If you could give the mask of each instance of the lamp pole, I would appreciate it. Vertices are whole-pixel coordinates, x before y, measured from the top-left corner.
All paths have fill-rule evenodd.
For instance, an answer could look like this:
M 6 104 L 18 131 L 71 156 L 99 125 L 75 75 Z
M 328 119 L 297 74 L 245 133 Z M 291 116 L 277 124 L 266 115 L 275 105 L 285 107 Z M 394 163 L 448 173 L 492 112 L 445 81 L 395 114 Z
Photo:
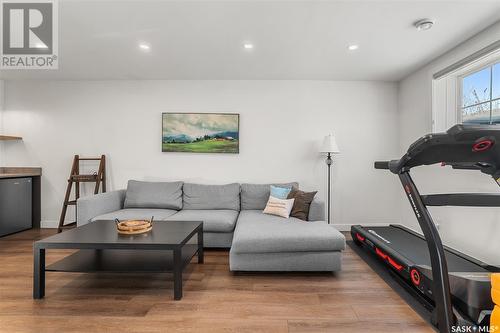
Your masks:
M 328 167 L 328 175 L 327 179 L 328 183 L 327 198 L 327 219 L 329 225 L 330 223 L 330 218 L 331 212 L 330 214 L 331 204 L 331 168 L 332 162 L 331 153 L 329 152 L 328 151 L 327 156 L 326 163 Z
M 328 183 L 327 192 L 327 223 L 330 224 L 331 222 L 331 167 L 333 163 L 332 157 L 334 153 L 335 154 L 341 153 L 336 142 L 335 138 L 332 134 L 328 134 L 330 135 L 325 136 L 323 143 L 320 149 L 320 154 L 326 154 L 327 157 L 325 163 L 326 161 L 328 172 L 327 179 Z

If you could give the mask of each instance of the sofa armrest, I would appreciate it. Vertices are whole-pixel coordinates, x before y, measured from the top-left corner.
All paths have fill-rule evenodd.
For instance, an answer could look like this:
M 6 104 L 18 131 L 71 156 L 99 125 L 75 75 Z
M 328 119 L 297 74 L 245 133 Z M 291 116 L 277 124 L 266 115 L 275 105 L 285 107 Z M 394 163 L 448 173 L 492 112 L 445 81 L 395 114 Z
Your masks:
M 125 196 L 125 190 L 118 190 L 99 194 L 80 198 L 77 201 L 77 225 L 80 226 L 89 223 L 91 219 L 97 216 L 119 210 L 123 208 Z
M 311 203 L 309 211 L 308 220 L 311 221 L 325 221 L 325 202 L 318 199 L 314 199 Z

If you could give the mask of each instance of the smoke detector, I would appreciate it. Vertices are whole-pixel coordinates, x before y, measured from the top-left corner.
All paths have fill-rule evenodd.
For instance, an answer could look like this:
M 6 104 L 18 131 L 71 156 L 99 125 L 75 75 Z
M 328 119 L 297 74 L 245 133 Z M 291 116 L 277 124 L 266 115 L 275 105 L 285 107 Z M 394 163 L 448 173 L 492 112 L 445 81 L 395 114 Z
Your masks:
M 434 20 L 430 19 L 423 19 L 416 21 L 414 24 L 415 28 L 419 31 L 423 31 L 428 30 L 432 28 L 434 24 Z

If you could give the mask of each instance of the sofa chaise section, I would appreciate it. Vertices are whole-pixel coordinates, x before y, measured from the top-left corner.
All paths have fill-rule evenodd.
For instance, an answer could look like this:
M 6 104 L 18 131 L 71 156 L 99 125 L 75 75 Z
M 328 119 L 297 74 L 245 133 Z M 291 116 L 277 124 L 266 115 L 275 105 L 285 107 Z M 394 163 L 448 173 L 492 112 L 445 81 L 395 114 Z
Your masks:
M 291 217 L 287 219 L 262 213 L 266 200 L 269 196 L 268 185 L 242 184 L 241 200 L 242 206 L 233 238 L 233 242 L 230 252 L 230 271 L 337 271 L 341 269 L 341 252 L 345 247 L 345 237 L 337 230 L 325 222 L 324 209 L 324 204 L 316 199 L 311 204 L 309 215 L 309 221 L 304 221 Z M 288 184 L 296 187 L 296 183 Z
M 285 219 L 270 215 L 264 214 L 259 210 L 245 210 L 240 213 L 230 253 L 230 270 L 235 271 L 337 271 L 341 269 L 341 252 L 345 247 L 345 237 L 333 227 L 323 221 L 307 222 L 293 218 Z

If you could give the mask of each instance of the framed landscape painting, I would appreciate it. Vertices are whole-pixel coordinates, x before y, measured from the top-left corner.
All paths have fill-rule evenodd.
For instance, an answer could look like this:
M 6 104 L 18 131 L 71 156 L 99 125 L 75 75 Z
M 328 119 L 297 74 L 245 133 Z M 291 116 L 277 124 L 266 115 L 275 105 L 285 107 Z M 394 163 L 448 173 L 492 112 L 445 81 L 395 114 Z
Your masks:
M 219 113 L 162 113 L 162 152 L 214 153 L 239 153 L 239 114 Z

